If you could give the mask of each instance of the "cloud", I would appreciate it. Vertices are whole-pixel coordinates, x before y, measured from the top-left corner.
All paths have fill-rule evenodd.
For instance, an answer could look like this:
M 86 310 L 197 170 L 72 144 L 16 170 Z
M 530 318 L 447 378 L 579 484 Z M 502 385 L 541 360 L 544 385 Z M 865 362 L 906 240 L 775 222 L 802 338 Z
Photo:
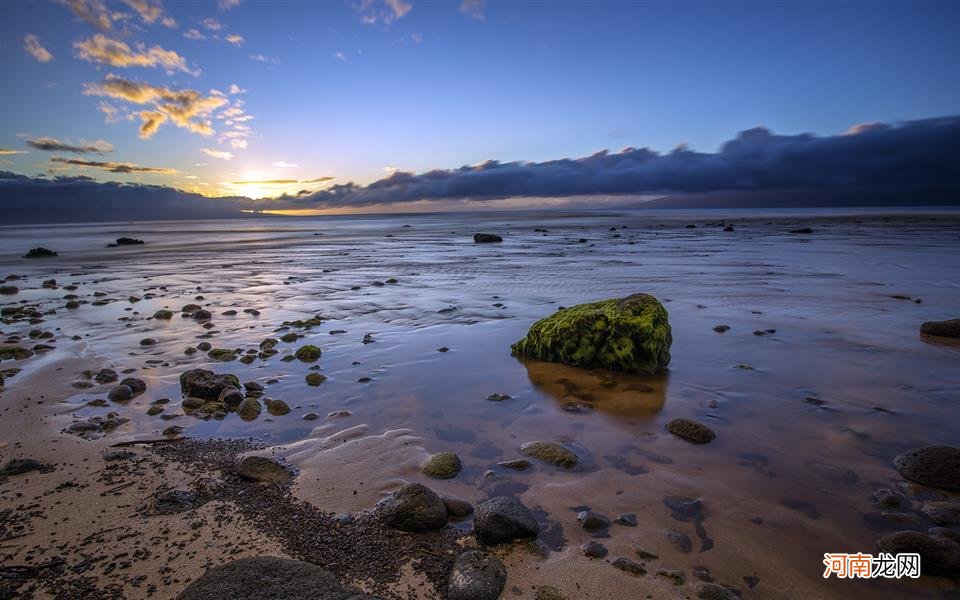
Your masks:
M 308 180 L 286 179 L 258 180 L 250 180 L 229 182 L 229 185 L 286 185 L 297 184 L 320 183 L 332 180 L 334 177 L 322 177 Z
M 211 18 L 207 18 L 201 21 L 201 25 L 205 28 L 212 31 L 217 31 L 222 30 L 224 26 L 219 22 L 215 19 Z
M 45 48 L 41 44 L 36 36 L 32 34 L 27 34 L 24 39 L 24 49 L 39 62 L 43 63 L 47 63 L 53 60 L 53 55 Z
M 272 163 L 272 167 L 283 168 L 297 168 L 298 166 L 297 164 L 289 163 L 285 161 L 276 161 Z
M 143 22 L 147 24 L 154 24 L 158 21 L 168 28 L 173 28 L 177 26 L 176 21 L 165 13 L 160 0 L 123 0 L 124 3 L 133 9 L 140 17 Z
M 231 95 L 235 95 L 247 93 L 248 90 L 242 88 L 236 84 L 231 84 L 229 88 L 229 92 Z
M 348 59 L 347 58 L 343 52 L 337 51 L 333 54 L 334 58 L 341 61 L 345 61 Z
M 960 115 L 926 120 L 908 121 L 895 126 L 873 127 L 851 134 L 819 137 L 811 134 L 777 135 L 762 126 L 742 132 L 714 153 L 702 153 L 680 147 L 664 155 L 648 148 L 629 148 L 617 153 L 602 151 L 589 156 L 538 162 L 501 162 L 493 160 L 449 170 L 438 169 L 418 174 L 398 171 L 368 185 L 341 184 L 299 199 L 301 203 L 319 207 L 364 206 L 423 200 L 489 200 L 511 198 L 559 198 L 579 196 L 636 196 L 654 194 L 700 194 L 724 191 L 745 192 L 784 192 L 790 190 L 834 190 L 837 194 L 881 188 L 889 192 L 906 193 L 910 190 L 950 189 L 955 199 L 960 193 Z M 917 194 L 914 202 L 922 201 L 922 195 Z
M 148 49 L 142 44 L 138 44 L 136 51 L 122 41 L 111 39 L 101 34 L 96 34 L 92 38 L 74 43 L 75 54 L 78 58 L 92 62 L 123 68 L 132 67 L 161 67 L 170 72 L 175 71 L 180 71 L 195 75 L 200 73 L 189 69 L 184 58 L 174 51 L 166 50 L 156 45 Z
M 177 90 L 125 79 L 111 74 L 99 83 L 87 83 L 83 95 L 107 97 L 138 105 L 152 105 L 155 112 L 163 113 L 167 120 L 182 128 L 192 132 L 207 136 L 212 135 L 214 131 L 210 117 L 211 113 L 228 102 L 223 95 L 214 94 L 206 96 L 195 90 L 189 89 Z M 145 130 L 142 125 L 141 138 Z M 150 135 L 157 130 L 154 128 Z
M 245 38 L 238 34 L 231 34 L 226 36 L 226 41 L 237 46 L 241 46 L 245 42 Z
M 359 13 L 361 21 L 366 24 L 381 24 L 388 25 L 393 22 L 409 13 L 412 9 L 412 5 L 404 0 L 384 0 L 380 2 L 376 0 L 362 0 L 357 9 Z
M 48 136 L 41 136 L 27 139 L 25 143 L 30 147 L 39 150 L 53 152 L 67 152 L 80 154 L 89 153 L 103 154 L 112 152 L 113 145 L 103 140 L 98 140 L 94 142 L 84 142 L 76 144 L 61 141 Z
M 133 163 L 110 162 L 100 161 L 92 161 L 76 159 L 70 159 L 59 157 L 52 157 L 49 161 L 72 166 L 101 169 L 109 172 L 122 174 L 137 173 L 164 174 L 175 174 L 180 172 L 177 169 L 141 166 Z
M 217 0 L 217 7 L 220 12 L 225 12 L 240 5 L 240 0 Z
M 167 119 L 166 113 L 157 111 L 140 111 L 138 114 L 141 120 L 141 125 L 139 129 L 139 137 L 142 139 L 150 139 Z
M 231 152 L 225 151 L 216 150 L 207 148 L 200 148 L 199 150 L 203 153 L 213 158 L 224 160 L 230 160 L 235 157 Z
M 248 147 L 248 143 L 246 139 L 230 139 L 230 146 L 234 149 L 238 150 L 242 149 L 246 149 Z
M 60 3 L 66 6 L 79 18 L 93 27 L 103 32 L 110 31 L 114 20 L 122 18 L 121 14 L 110 11 L 103 0 L 59 0 Z
M 485 0 L 463 0 L 459 7 L 459 11 L 473 19 L 478 20 L 485 20 Z
M 264 55 L 260 54 L 252 54 L 248 56 L 252 60 L 258 62 L 263 62 L 268 63 L 279 64 L 279 60 L 274 58 L 268 57 Z
M 11 155 L 28 154 L 28 151 L 0 148 L 0 156 L 7 155 Z
M 191 29 L 184 32 L 183 36 L 184 38 L 196 41 L 206 40 L 206 36 L 202 33 L 196 29 Z

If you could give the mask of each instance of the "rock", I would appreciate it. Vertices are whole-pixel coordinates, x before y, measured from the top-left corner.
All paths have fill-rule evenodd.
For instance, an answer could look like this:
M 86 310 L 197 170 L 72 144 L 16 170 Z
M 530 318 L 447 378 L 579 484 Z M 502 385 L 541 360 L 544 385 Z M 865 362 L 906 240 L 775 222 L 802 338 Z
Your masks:
M 502 242 L 503 240 L 501 236 L 494 234 L 480 233 L 476 233 L 473 237 L 475 243 L 493 243 Z
M 288 404 L 282 400 L 266 398 L 264 402 L 269 413 L 274 416 L 282 416 L 288 414 L 291 410 Z
M 714 327 L 713 330 L 717 333 L 724 333 L 730 330 L 730 326 L 723 324 Z
M 494 401 L 498 402 L 512 399 L 512 397 L 506 394 L 494 393 L 489 395 L 486 399 L 489 401 Z
M 11 459 L 0 471 L 0 476 L 4 477 L 22 474 L 43 469 L 44 465 L 35 459 L 27 458 L 21 459 Z
M 20 289 L 16 286 L 8 285 L 0 286 L 0 294 L 5 295 L 13 295 L 18 293 Z
M 311 563 L 270 556 L 260 556 L 241 559 L 209 569 L 206 573 L 192 583 L 177 596 L 177 600 L 260 600 L 264 599 L 291 600 L 379 600 L 375 597 L 356 592 L 342 585 L 334 575 Z
M 130 400 L 133 396 L 133 392 L 131 388 L 124 384 L 120 384 L 111 389 L 108 393 L 108 399 L 115 402 L 122 402 Z
M 212 345 L 208 342 L 201 342 L 197 344 L 196 349 L 200 351 L 207 352 L 211 350 L 212 349 Z
M 689 442 L 696 444 L 705 444 L 710 442 L 716 438 L 716 434 L 708 427 L 696 421 L 682 418 L 678 418 L 670 421 L 666 425 L 667 430 L 673 434 Z
M 949 539 L 960 544 L 960 532 L 944 527 L 933 527 L 928 530 L 929 535 Z
M 634 513 L 628 513 L 624 514 L 620 514 L 615 521 L 619 524 L 630 527 L 636 527 L 638 523 L 637 519 L 637 515 Z
M 522 453 L 533 458 L 565 468 L 571 468 L 578 463 L 578 458 L 576 454 L 559 444 L 554 442 L 542 441 L 536 441 L 523 444 L 519 449 Z
M 612 564 L 615 568 L 633 575 L 637 575 L 637 576 L 646 574 L 646 570 L 641 564 L 629 559 L 622 557 L 615 559 Z
M 525 470 L 530 467 L 532 463 L 528 460 L 524 459 L 512 459 L 514 460 L 502 461 L 497 463 L 498 466 L 511 469 L 520 471 Z
M 668 539 L 674 546 L 677 550 L 684 554 L 689 554 L 692 550 L 692 542 L 688 535 L 681 531 L 674 529 L 669 529 L 666 534 Z
M 123 450 L 119 451 L 112 451 L 104 453 L 102 457 L 105 462 L 112 462 L 116 461 L 127 460 L 135 457 L 137 455 L 135 453 L 128 451 Z
M 184 372 L 180 377 L 181 390 L 185 396 L 200 398 L 207 400 L 216 400 L 225 387 L 240 388 L 239 378 L 231 374 L 217 374 L 211 371 L 203 369 L 194 369 Z
M 960 338 L 960 319 L 953 319 L 942 321 L 931 321 L 922 323 L 920 330 L 922 335 L 956 338 Z
M 14 344 L 0 344 L 0 360 L 20 360 L 28 358 L 34 355 L 33 351 L 24 347 Z
M 137 245 L 142 245 L 145 243 L 143 240 L 127 237 L 123 237 L 116 239 L 114 246 Z
M 534 598 L 534 600 L 568 600 L 567 597 L 556 588 L 548 585 L 541 586 L 537 586 Z
M 657 576 L 667 579 L 676 586 L 682 586 L 686 581 L 686 577 L 684 572 L 680 570 L 670 570 L 662 569 L 656 572 Z
M 289 332 L 280 337 L 280 341 L 287 343 L 291 343 L 299 339 L 300 335 L 295 332 Z
M 229 408 L 234 408 L 240 405 L 243 401 L 245 399 L 243 393 L 238 388 L 231 386 L 226 386 L 221 391 L 217 399 L 218 402 L 222 403 Z
M 450 600 L 495 600 L 500 597 L 506 581 L 506 570 L 500 561 L 494 556 L 475 550 L 468 550 L 458 556 L 450 573 L 446 597 Z
M 942 537 L 936 537 L 914 531 L 900 531 L 883 537 L 876 543 L 880 551 L 892 554 L 907 553 L 916 553 L 920 555 L 922 574 L 935 574 L 955 577 L 960 574 L 960 546 L 955 541 Z
M 587 510 L 577 512 L 577 520 L 583 528 L 589 531 L 596 531 L 609 528 L 610 524 L 611 524 L 609 518 L 602 514 Z
M 43 247 L 37 247 L 28 251 L 24 256 L 24 258 L 35 258 L 54 257 L 58 256 L 58 253 L 50 250 Z
M 187 410 L 194 410 L 199 408 L 203 406 L 207 401 L 200 398 L 188 397 L 183 399 L 181 403 L 181 407 Z
M 794 234 L 809 234 L 814 233 L 812 229 L 808 227 L 803 227 L 805 228 L 801 228 L 790 230 L 789 233 Z
M 255 419 L 260 415 L 262 408 L 259 402 L 256 398 L 248 397 L 241 402 L 237 407 L 237 413 L 243 420 L 251 420 Z
M 459 519 L 464 519 L 474 512 L 474 507 L 470 502 L 454 496 L 443 494 L 439 495 L 446 508 L 450 518 Z
M 103 368 L 94 376 L 94 380 L 98 383 L 102 384 L 111 383 L 117 381 L 119 377 L 116 371 L 108 368 Z
M 163 320 L 170 320 L 173 316 L 173 312 L 169 310 L 162 309 L 156 311 L 153 316 L 154 319 Z
M 634 549 L 637 554 L 641 559 L 648 560 L 654 560 L 659 558 L 659 555 L 653 552 L 647 550 L 638 546 L 635 546 Z
M 421 466 L 421 472 L 431 477 L 439 479 L 449 479 L 454 477 L 459 473 L 462 468 L 462 463 L 460 458 L 457 454 L 450 452 L 440 452 L 430 456 Z
M 540 529 L 539 525 L 531 511 L 517 499 L 501 496 L 485 501 L 476 508 L 474 519 L 474 534 L 481 543 L 488 545 L 495 545 L 510 542 L 517 539 L 525 539 L 536 538 Z
M 960 448 L 952 446 L 927 446 L 908 451 L 894 458 L 894 464 L 899 473 L 907 479 L 926 486 L 956 491 L 960 490 Z
M 244 389 L 248 392 L 263 392 L 265 388 L 259 383 L 254 381 L 250 381 L 243 384 Z
M 213 348 L 208 352 L 208 356 L 213 359 L 222 362 L 228 362 L 236 359 L 237 356 L 234 350 L 222 348 Z
M 698 587 L 696 592 L 698 600 L 739 600 L 739 596 L 732 591 L 725 587 L 715 583 L 704 583 Z
M 422 484 L 409 482 L 379 504 L 377 512 L 386 524 L 401 531 L 416 532 L 439 529 L 445 526 L 448 518 L 447 510 L 441 498 L 434 492 Z
M 305 376 L 305 380 L 307 385 L 314 386 L 319 386 L 327 380 L 327 377 L 319 373 L 310 373 Z
M 212 313 L 205 309 L 200 309 L 195 311 L 190 315 L 192 319 L 200 321 L 208 321 L 212 319 Z
M 560 309 L 551 316 L 536 322 L 530 329 L 526 337 L 511 346 L 514 355 L 587 368 L 600 368 L 631 373 L 651 373 L 664 369 L 669 365 L 672 336 L 667 312 L 657 299 L 647 294 L 636 294 L 620 299 L 612 299 Z
M 952 501 L 933 501 L 925 504 L 921 507 L 922 512 L 936 524 L 942 526 L 951 526 L 960 524 L 960 502 Z
M 581 545 L 581 550 L 584 555 L 589 558 L 603 558 L 608 554 L 608 550 L 604 545 L 594 541 Z
M 263 483 L 284 483 L 290 480 L 293 476 L 289 469 L 269 458 L 258 456 L 249 456 L 242 459 L 235 474 L 245 480 Z
M 318 347 L 311 345 L 304 345 L 297 349 L 294 355 L 296 358 L 304 362 L 314 362 L 319 359 L 321 355 L 321 351 Z
M 156 339 L 152 338 L 145 338 L 140 340 L 139 344 L 142 346 L 151 346 L 156 344 Z
M 134 395 L 139 395 L 146 391 L 147 386 L 145 382 L 139 379 L 135 378 L 126 378 L 121 380 L 120 384 L 128 386 L 132 391 Z
M 149 416 L 155 416 L 160 414 L 164 412 L 164 407 L 159 405 L 151 405 L 145 413 Z

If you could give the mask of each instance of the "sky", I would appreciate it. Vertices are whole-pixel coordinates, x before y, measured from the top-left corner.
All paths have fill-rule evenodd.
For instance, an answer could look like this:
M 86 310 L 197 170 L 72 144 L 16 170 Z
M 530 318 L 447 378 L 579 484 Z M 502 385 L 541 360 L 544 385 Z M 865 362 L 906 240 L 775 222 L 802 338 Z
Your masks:
M 5 83 L 0 99 L 0 169 L 9 181 L 68 179 L 163 186 L 205 196 L 284 197 L 275 205 L 298 210 L 405 203 L 603 195 L 644 197 L 672 189 L 683 173 L 727 157 L 730 142 L 763 144 L 764 151 L 818 140 L 820 156 L 834 156 L 838 144 L 863 161 L 884 144 L 926 143 L 905 133 L 932 135 L 941 145 L 927 152 L 947 151 L 960 107 L 960 3 L 504 2 L 411 0 L 327 2 L 72 0 L 61 2 L 8 2 L 0 10 L 0 57 Z M 862 162 L 836 174 L 833 181 L 864 184 Z M 671 164 L 674 176 L 649 175 L 650 151 Z M 737 188 L 744 177 L 729 172 L 720 177 L 711 171 L 716 188 Z M 887 138 L 864 137 L 856 149 L 840 137 L 864 133 Z M 624 160 L 589 160 L 603 149 Z M 934 173 L 929 183 L 956 185 Z M 888 123 L 885 134 L 866 124 Z

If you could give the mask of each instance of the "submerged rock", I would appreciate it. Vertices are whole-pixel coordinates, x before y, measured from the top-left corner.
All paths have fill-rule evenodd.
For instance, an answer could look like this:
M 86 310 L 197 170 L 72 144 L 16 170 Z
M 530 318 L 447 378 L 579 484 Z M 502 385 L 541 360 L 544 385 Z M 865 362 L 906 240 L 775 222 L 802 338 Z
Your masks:
M 664 369 L 669 365 L 672 336 L 667 312 L 657 299 L 647 294 L 636 294 L 623 298 L 605 300 L 561 309 L 551 316 L 536 322 L 529 330 L 527 336 L 511 346 L 514 355 L 587 368 L 601 368 L 632 373 L 651 373 Z
M 449 479 L 454 477 L 459 473 L 462 468 L 462 463 L 460 458 L 456 453 L 450 452 L 440 452 L 430 456 L 421 466 L 421 471 L 428 476 L 439 479 Z
M 697 444 L 705 444 L 710 442 L 716 438 L 715 432 L 705 425 L 696 421 L 688 419 L 679 418 L 670 421 L 666 425 L 667 430 L 671 433 L 689 442 Z
M 494 556 L 475 550 L 469 550 L 458 556 L 450 573 L 446 597 L 450 600 L 495 600 L 500 597 L 506 581 L 506 571 L 502 563 Z
M 262 408 L 259 402 L 256 398 L 248 397 L 241 402 L 237 407 L 237 413 L 243 420 L 251 420 L 255 419 L 260 415 Z
M 434 492 L 422 484 L 416 483 L 408 483 L 395 492 L 378 506 L 377 512 L 385 523 L 391 527 L 402 531 L 415 532 L 439 529 L 445 526 L 448 518 L 447 510 L 441 498 Z
M 306 362 L 313 362 L 317 360 L 321 357 L 321 350 L 317 347 L 313 345 L 305 345 L 297 349 L 294 355 L 299 360 Z
M 533 458 L 565 468 L 571 468 L 578 463 L 578 458 L 576 454 L 558 443 L 546 441 L 535 441 L 523 444 L 519 449 L 522 453 Z
M 899 473 L 907 479 L 923 485 L 949 490 L 960 490 L 960 448 L 952 446 L 927 446 L 908 451 L 894 458 L 894 464 Z
M 608 550 L 604 545 L 594 541 L 581 545 L 581 550 L 584 555 L 589 558 L 603 558 L 608 554 Z
M 501 496 L 491 499 L 479 505 L 476 509 L 474 519 L 474 534 L 481 543 L 488 545 L 495 545 L 510 542 L 517 539 L 525 539 L 536 538 L 540 530 L 539 525 L 531 511 L 518 500 L 509 497 Z
M 921 326 L 920 331 L 922 335 L 933 336 L 956 338 L 960 338 L 960 319 L 953 319 L 942 321 L 934 321 L 924 322 Z
M 327 380 L 327 377 L 319 373 L 310 373 L 305 376 L 305 380 L 308 386 L 319 386 Z

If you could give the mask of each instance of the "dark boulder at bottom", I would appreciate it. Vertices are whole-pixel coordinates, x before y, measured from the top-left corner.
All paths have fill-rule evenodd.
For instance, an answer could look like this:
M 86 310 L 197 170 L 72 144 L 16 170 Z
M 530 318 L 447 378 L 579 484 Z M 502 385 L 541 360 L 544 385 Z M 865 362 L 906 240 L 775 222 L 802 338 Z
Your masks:
M 449 600 L 495 600 L 500 597 L 506 581 L 506 571 L 503 565 L 496 557 L 479 551 L 472 550 L 463 553 L 457 558 L 449 577 L 447 596 Z
M 211 569 L 188 586 L 176 599 L 181 600 L 250 600 L 273 599 L 296 600 L 379 600 L 376 596 L 367 595 L 342 585 L 335 576 L 315 565 L 307 562 L 267 556 L 241 559 Z

